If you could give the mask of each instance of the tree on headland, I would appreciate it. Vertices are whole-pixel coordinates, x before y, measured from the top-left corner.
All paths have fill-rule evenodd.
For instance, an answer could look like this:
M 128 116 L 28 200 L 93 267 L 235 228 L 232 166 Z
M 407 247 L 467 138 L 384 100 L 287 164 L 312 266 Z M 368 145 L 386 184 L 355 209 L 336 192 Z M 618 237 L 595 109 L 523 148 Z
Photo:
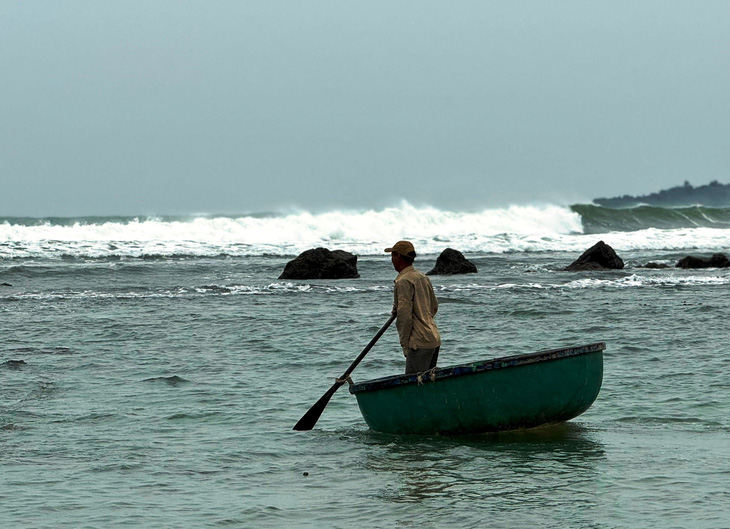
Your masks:
M 713 180 L 707 185 L 694 187 L 689 181 L 685 181 L 683 185 L 674 187 L 647 195 L 639 196 L 624 195 L 620 197 L 594 199 L 594 203 L 605 207 L 616 208 L 634 207 L 641 205 L 648 205 L 666 207 L 685 207 L 697 205 L 715 207 L 730 207 L 730 184 L 722 184 L 717 180 Z

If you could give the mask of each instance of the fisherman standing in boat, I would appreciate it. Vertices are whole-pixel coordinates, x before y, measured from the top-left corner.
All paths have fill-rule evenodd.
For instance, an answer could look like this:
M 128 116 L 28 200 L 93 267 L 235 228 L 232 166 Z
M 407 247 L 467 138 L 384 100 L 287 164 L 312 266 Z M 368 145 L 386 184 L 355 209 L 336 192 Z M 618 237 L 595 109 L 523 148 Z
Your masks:
M 438 302 L 429 278 L 412 266 L 416 255 L 413 244 L 408 241 L 399 241 L 392 247 L 384 250 L 391 254 L 391 261 L 398 274 L 395 280 L 393 313 L 397 316 L 396 325 L 406 362 L 405 374 L 423 372 L 436 367 L 441 341 L 438 329 L 434 321 L 434 317 L 438 309 Z

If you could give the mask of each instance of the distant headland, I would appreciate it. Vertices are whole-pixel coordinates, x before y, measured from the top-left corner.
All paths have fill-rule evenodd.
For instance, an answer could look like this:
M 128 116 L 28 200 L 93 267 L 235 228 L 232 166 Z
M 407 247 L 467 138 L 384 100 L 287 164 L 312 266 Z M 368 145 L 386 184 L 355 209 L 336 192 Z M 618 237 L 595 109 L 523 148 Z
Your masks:
M 634 196 L 626 195 L 619 197 L 594 199 L 593 202 L 598 205 L 611 208 L 628 208 L 643 205 L 666 207 L 683 207 L 699 205 L 711 207 L 730 207 L 730 184 L 723 184 L 715 180 L 706 185 L 694 187 L 687 180 L 683 185 L 642 196 Z

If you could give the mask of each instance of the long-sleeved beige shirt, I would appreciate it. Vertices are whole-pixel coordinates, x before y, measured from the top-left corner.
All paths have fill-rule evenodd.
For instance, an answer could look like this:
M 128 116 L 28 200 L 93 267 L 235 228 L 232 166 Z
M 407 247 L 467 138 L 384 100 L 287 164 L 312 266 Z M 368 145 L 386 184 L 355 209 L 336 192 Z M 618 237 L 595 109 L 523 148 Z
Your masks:
M 401 346 L 405 352 L 410 349 L 433 348 L 440 346 L 441 342 L 440 334 L 434 321 L 434 317 L 438 310 L 438 301 L 435 295 L 430 279 L 411 265 L 401 271 L 395 279 L 394 298 L 394 310 L 397 315 L 396 325 L 399 335 Z

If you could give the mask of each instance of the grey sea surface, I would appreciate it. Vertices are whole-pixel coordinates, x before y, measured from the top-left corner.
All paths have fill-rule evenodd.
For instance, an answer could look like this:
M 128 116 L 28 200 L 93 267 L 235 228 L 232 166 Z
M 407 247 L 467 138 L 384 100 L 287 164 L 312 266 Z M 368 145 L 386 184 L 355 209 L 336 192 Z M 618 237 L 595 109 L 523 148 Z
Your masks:
M 683 255 L 660 251 L 622 252 L 628 266 L 623 271 L 578 273 L 560 271 L 577 256 L 558 252 L 468 255 L 480 273 L 432 279 L 441 304 L 437 318 L 443 337 L 440 366 L 605 340 L 604 385 L 594 405 L 580 417 L 552 428 L 472 436 L 394 436 L 369 431 L 346 387 L 337 392 L 312 432 L 294 432 L 292 426 L 344 371 L 390 315 L 394 275 L 388 257 L 364 256 L 358 261 L 361 279 L 330 281 L 278 281 L 286 257 L 82 258 L 5 260 L 0 268 L 0 307 L 0 528 L 167 527 L 347 528 L 351 527 L 638 528 L 730 528 L 730 349 L 727 326 L 730 309 L 729 270 L 649 270 L 636 265 L 653 260 L 671 263 Z M 399 373 L 405 365 L 393 326 L 352 374 L 356 382 Z M 419 269 L 430 270 L 435 254 L 417 260 Z

